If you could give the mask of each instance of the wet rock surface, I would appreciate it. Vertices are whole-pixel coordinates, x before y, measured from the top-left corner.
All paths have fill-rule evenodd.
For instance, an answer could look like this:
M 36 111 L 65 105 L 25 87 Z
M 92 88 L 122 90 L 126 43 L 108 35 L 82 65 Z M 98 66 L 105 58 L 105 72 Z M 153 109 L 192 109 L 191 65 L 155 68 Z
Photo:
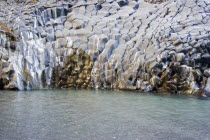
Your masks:
M 73 1 L 69 0 L 15 1 L 11 0 L 9 1 L 0 1 L 0 76 L 1 80 L 0 85 L 1 89 L 15 89 L 23 90 L 28 89 L 53 88 L 68 88 L 72 87 L 83 88 L 96 88 L 136 90 L 147 92 L 152 91 L 186 94 L 192 94 L 202 96 L 210 96 L 209 86 L 210 66 L 210 38 L 209 34 L 210 28 L 210 4 L 208 0 L 200 0 L 196 1 L 188 0 L 179 0 L 175 1 L 169 0 L 87 0 Z

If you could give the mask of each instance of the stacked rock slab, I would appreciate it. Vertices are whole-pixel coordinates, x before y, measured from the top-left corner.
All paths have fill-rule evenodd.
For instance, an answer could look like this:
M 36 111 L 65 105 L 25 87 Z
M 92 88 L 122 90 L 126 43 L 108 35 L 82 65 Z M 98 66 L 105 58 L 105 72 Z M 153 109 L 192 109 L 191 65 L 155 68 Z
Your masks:
M 210 30 L 210 4 L 208 0 L 104 0 L 69 0 L 15 1 L 0 1 L 0 21 L 6 26 L 0 26 L 0 53 L 1 59 L 0 76 L 1 80 L 0 84 L 1 88 L 8 89 L 12 89 L 16 88 L 21 90 L 28 89 L 57 88 L 68 88 L 72 87 L 81 88 L 97 88 L 135 90 L 147 92 L 155 91 L 163 93 L 169 93 L 192 94 L 202 96 L 210 96 L 210 38 L 209 34 Z

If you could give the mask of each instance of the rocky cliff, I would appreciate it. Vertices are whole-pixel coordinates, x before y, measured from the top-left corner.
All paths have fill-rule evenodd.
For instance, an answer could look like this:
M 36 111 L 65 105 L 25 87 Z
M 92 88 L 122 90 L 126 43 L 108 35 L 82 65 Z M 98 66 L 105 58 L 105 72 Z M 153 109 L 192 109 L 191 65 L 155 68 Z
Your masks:
M 155 91 L 163 93 L 172 93 L 191 94 L 203 96 L 210 96 L 210 90 L 210 4 L 209 0 L 39 0 L 4 0 L 0 2 L 0 89 L 15 89 L 24 90 L 48 88 L 68 88 L 72 87 L 81 88 L 95 88 L 137 90 L 146 92 Z

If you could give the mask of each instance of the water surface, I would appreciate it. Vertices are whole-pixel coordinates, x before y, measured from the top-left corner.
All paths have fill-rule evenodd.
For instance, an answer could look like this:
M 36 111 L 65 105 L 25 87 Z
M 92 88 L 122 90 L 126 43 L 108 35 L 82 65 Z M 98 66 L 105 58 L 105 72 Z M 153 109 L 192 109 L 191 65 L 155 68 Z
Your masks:
M 39 91 L 0 91 L 0 139 L 3 140 L 110 140 L 114 139 L 121 140 L 200 140 L 206 140 L 210 139 L 210 100 L 201 100 L 196 98 L 179 96 L 163 96 L 148 94 L 138 94 L 134 92 L 112 91 L 77 90 L 41 90 Z

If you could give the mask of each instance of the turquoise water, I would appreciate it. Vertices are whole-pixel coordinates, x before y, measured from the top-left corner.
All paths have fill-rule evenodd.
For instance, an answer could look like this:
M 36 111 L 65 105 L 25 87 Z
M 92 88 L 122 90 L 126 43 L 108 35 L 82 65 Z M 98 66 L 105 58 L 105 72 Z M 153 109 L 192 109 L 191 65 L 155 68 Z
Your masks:
M 27 91 L 23 92 L 15 91 L 0 91 L 0 139 L 3 140 L 113 140 L 111 139 L 118 140 L 206 140 L 210 139 L 210 100 L 201 100 L 194 97 L 174 96 L 164 96 L 148 94 L 138 94 L 134 92 L 112 91 L 77 90 L 76 90 L 48 90 L 44 91 Z

